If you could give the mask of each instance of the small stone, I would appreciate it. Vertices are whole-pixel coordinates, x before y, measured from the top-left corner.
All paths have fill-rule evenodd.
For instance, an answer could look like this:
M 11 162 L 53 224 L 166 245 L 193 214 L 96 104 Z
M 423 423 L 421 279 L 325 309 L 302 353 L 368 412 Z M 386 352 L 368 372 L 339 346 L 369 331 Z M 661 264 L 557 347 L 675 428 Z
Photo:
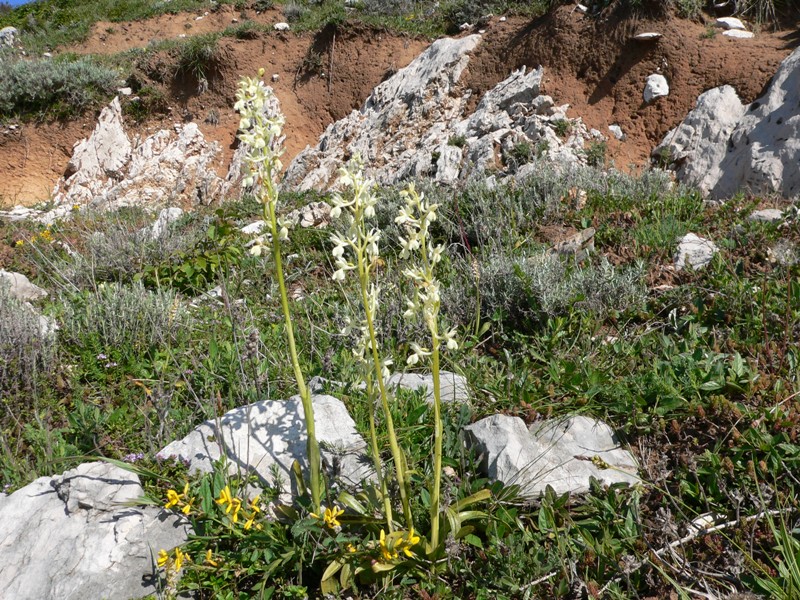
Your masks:
M 486 30 L 484 29 L 479 29 L 478 32 L 478 34 L 482 35 L 486 33 Z
M 469 30 L 472 26 L 472 25 L 466 22 L 460 25 L 459 28 L 460 31 L 465 31 Z
M 234 24 L 239 22 L 240 21 L 236 18 L 232 18 L 231 23 L 235 23 Z
M 203 19 L 205 17 L 203 16 L 199 16 L 195 18 L 195 21 L 199 21 Z
M 123 88 L 118 88 L 118 93 L 125 96 L 130 96 L 132 93 L 132 88 L 130 87 L 121 87 Z
M 588 7 L 584 5 L 578 3 L 576 7 L 578 11 L 584 14 L 588 12 Z
M 754 222 L 766 222 L 770 223 L 782 221 L 783 217 L 782 210 L 771 208 L 770 209 L 766 209 L 755 211 L 749 215 L 748 220 Z
M 634 39 L 638 41 L 649 41 L 656 40 L 662 37 L 662 34 L 657 32 L 644 32 L 638 34 L 634 36 Z
M 503 22 L 507 21 L 507 17 L 503 16 L 499 18 L 499 22 Z
M 290 30 L 290 26 L 288 23 L 284 22 L 281 22 L 274 24 L 273 29 L 276 31 L 281 31 L 281 32 Z
M 677 254 L 675 258 L 675 266 L 677 270 L 681 270 L 689 265 L 696 270 L 706 267 L 711 261 L 714 255 L 719 251 L 717 246 L 711 241 L 700 237 L 693 233 L 688 233 L 680 240 Z
M 266 222 L 264 220 L 260 220 L 243 227 L 239 230 L 246 235 L 257 235 L 261 234 L 264 230 L 266 226 Z
M 717 21 L 714 23 L 719 27 L 729 30 L 746 30 L 746 27 L 740 19 L 732 17 L 722 17 L 715 20 Z
M 664 97 L 669 94 L 669 86 L 665 76 L 658 74 L 651 74 L 647 79 L 643 95 L 645 103 L 651 103 L 655 98 Z
M 753 32 L 738 30 L 728 30 L 723 32 L 723 35 L 727 37 L 741 39 L 749 39 L 755 37 Z
M 626 136 L 619 125 L 613 124 L 608 127 L 609 131 L 617 140 L 622 141 L 626 140 Z
M 271 76 L 271 81 L 274 82 L 278 82 L 280 78 L 279 74 L 276 73 Z
M 46 52 L 41 55 L 45 58 L 52 58 L 52 53 L 48 52 Z

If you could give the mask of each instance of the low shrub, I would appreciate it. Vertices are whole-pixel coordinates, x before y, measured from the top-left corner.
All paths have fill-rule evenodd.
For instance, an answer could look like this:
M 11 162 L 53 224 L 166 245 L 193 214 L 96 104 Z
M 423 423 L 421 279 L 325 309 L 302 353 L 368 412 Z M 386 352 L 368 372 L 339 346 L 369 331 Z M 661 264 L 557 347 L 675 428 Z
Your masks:
M 0 101 L 0 119 L 28 115 L 52 115 L 64 117 L 77 114 L 94 104 L 107 99 L 119 84 L 117 72 L 98 63 L 93 58 L 82 58 L 72 61 L 68 59 L 23 59 L 0 52 Z

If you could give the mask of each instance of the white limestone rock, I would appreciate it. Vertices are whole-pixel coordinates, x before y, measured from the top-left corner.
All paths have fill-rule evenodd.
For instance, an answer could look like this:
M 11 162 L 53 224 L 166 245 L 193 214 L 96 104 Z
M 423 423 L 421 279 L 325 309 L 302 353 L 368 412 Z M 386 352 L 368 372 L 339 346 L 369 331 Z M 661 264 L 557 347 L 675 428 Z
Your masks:
M 0 29 L 0 46 L 14 46 L 17 37 L 19 32 L 16 28 L 11 26 L 7 26 Z
M 447 371 L 440 371 L 440 398 L 443 403 L 454 403 L 461 404 L 469 402 L 470 394 L 468 383 L 463 376 Z M 426 396 L 426 401 L 432 403 L 434 398 L 433 379 L 431 374 L 403 373 L 393 373 L 386 382 L 388 388 L 403 388 L 415 391 L 424 389 Z
M 576 416 L 566 419 L 553 419 L 532 425 L 529 429 L 521 418 L 498 414 L 483 419 L 465 428 L 471 444 L 480 453 L 482 469 L 490 479 L 500 481 L 507 485 L 519 484 L 522 496 L 534 498 L 543 493 L 549 484 L 557 493 L 582 493 L 589 490 L 590 476 L 607 484 L 622 482 L 632 484 L 639 482 L 637 462 L 630 452 L 622 448 L 611 428 L 602 422 L 583 416 Z
M 332 207 L 327 203 L 323 201 L 313 202 L 302 208 L 294 210 L 287 214 L 285 218 L 286 225 L 290 227 L 313 228 L 321 229 L 327 227 L 331 221 L 331 213 Z
M 102 598 L 109 600 L 128 600 L 158 593 L 155 560 L 160 549 L 170 550 L 188 540 L 190 529 L 183 516 L 154 507 L 141 507 L 134 505 L 144 492 L 136 475 L 107 463 L 95 462 L 83 464 L 61 475 L 42 477 L 10 495 L 0 497 L 0 586 L 3 597 L 19 600 L 40 600 L 44 598 L 75 600 Z
M 722 18 L 717 18 L 715 22 L 716 26 L 723 28 L 727 30 L 746 30 L 744 23 L 740 19 L 733 17 L 720 17 Z
M 180 207 L 169 207 L 161 210 L 156 220 L 151 227 L 147 230 L 147 234 L 150 239 L 155 240 L 160 239 L 169 232 L 171 224 L 177 221 L 183 216 L 184 212 Z
M 644 102 L 649 104 L 650 103 L 657 98 L 664 97 L 669 95 L 669 86 L 665 77 L 660 74 L 652 74 L 647 77 L 643 94 Z
M 753 211 L 748 217 L 748 221 L 775 223 L 783 220 L 783 213 L 781 210 L 772 208 Z
M 710 240 L 700 237 L 693 233 L 688 233 L 680 239 L 678 249 L 675 258 L 675 266 L 677 270 L 682 270 L 688 265 L 697 270 L 704 268 L 710 263 L 714 256 L 719 250 L 717 246 Z
M 796 197 L 800 192 L 800 119 L 796 111 L 800 102 L 800 49 L 795 49 L 781 64 L 764 94 L 750 105 L 744 107 L 728 86 L 707 92 L 698 99 L 698 105 L 677 128 L 669 132 L 653 154 L 666 150 L 679 164 L 677 175 L 682 182 L 697 186 L 712 199 L 726 199 L 741 190 L 757 195 L 779 194 L 786 198 Z M 708 100 L 725 96 L 719 101 Z M 710 138 L 701 132 L 711 133 Z
M 47 291 L 32 283 L 25 275 L 0 269 L 0 285 L 7 287 L 8 292 L 10 296 L 22 302 L 36 301 L 49 295 Z
M 467 114 L 470 93 L 462 94 L 460 78 L 481 38 L 478 34 L 457 39 L 443 38 L 435 42 L 415 60 L 375 89 L 362 108 L 328 127 L 315 148 L 307 148 L 294 159 L 287 170 L 285 185 L 299 191 L 314 189 L 319 191 L 336 190 L 338 170 L 346 159 L 359 154 L 367 166 L 367 175 L 383 185 L 393 185 L 408 178 L 431 177 L 441 184 L 451 184 L 482 174 L 486 169 L 503 169 L 502 151 L 511 141 L 536 143 L 547 140 L 548 157 L 580 162 L 584 141 L 591 137 L 580 119 L 572 120 L 573 136 L 565 143 L 552 132 L 545 132 L 554 113 L 552 98 L 540 96 L 542 69 L 521 68 L 484 95 L 472 114 Z M 449 142 L 454 137 L 463 138 L 463 143 L 453 147 Z
M 273 25 L 273 29 L 276 31 L 283 32 L 288 31 L 290 30 L 290 26 L 288 23 L 284 22 L 280 22 Z
M 297 459 L 307 474 L 308 464 L 306 449 L 307 440 L 302 403 L 298 395 L 288 400 L 270 400 L 258 402 L 231 410 L 216 420 L 206 421 L 185 437 L 168 445 L 158 453 L 162 457 L 176 456 L 189 462 L 190 471 L 210 472 L 214 461 L 224 455 L 228 462 L 230 474 L 252 472 L 267 485 L 274 484 L 272 470 L 277 468 L 284 482 L 292 486 L 292 493 L 296 494 L 294 478 L 290 475 L 292 463 Z M 356 430 L 355 424 L 341 401 L 329 395 L 313 395 L 312 399 L 316 432 L 322 455 L 329 465 L 338 464 L 338 478 L 348 487 L 356 487 L 364 480 L 373 476 L 371 459 L 366 454 L 366 443 Z
M 678 164 L 677 173 L 678 179 L 685 183 L 699 188 L 703 194 L 708 194 L 722 177 L 720 166 L 727 153 L 727 142 L 746 110 L 732 86 L 725 85 L 708 91 L 700 95 L 694 108 L 679 126 L 670 131 L 653 151 L 651 156 L 658 157 L 666 153 L 670 161 Z
M 176 125 L 174 130 L 161 130 L 139 143 L 138 138 L 132 142 L 125 131 L 119 99 L 115 98 L 101 113 L 97 126 L 91 136 L 76 145 L 65 176 L 56 185 L 53 192 L 53 202 L 58 206 L 52 214 L 41 215 L 40 219 L 54 220 L 66 217 L 73 206 L 90 204 L 97 208 L 109 209 L 132 205 L 197 204 L 206 204 L 219 197 L 222 181 L 216 174 L 213 165 L 220 151 L 218 143 L 207 143 L 196 124 Z
M 749 39 L 755 37 L 753 32 L 738 30 L 728 30 L 723 32 L 723 36 L 732 38 L 743 39 Z

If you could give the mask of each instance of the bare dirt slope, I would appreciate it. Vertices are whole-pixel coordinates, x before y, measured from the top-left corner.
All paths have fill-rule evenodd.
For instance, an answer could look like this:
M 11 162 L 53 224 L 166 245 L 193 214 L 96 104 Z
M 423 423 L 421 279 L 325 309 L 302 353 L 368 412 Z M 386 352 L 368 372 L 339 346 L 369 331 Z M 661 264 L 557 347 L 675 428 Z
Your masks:
M 747 102 L 760 94 L 780 63 L 800 42 L 797 31 L 759 32 L 754 39 L 731 39 L 701 23 L 661 15 L 648 18 L 627 14 L 604 14 L 601 18 L 584 16 L 572 6 L 563 6 L 537 20 L 495 18 L 487 25 L 483 41 L 470 65 L 464 84 L 478 97 L 520 66 L 545 66 L 544 92 L 571 106 L 570 116 L 581 116 L 588 125 L 606 134 L 608 125 L 618 123 L 627 135 L 626 142 L 609 141 L 609 156 L 619 168 L 647 164 L 650 149 L 687 114 L 701 92 L 721 84 L 732 84 Z M 308 34 L 280 33 L 260 34 L 254 39 L 222 38 L 217 57 L 208 70 L 209 90 L 199 94 L 195 79 L 175 75 L 175 61 L 165 51 L 141 67 L 143 82 L 162 86 L 169 101 L 169 112 L 152 117 L 139 126 L 143 134 L 187 120 L 197 121 L 206 137 L 222 144 L 222 171 L 234 149 L 237 118 L 231 107 L 238 78 L 266 67 L 268 81 L 274 73 L 278 78 L 273 84 L 287 118 L 287 161 L 308 144 L 314 144 L 326 126 L 361 105 L 376 84 L 411 61 L 426 47 L 427 41 L 352 25 Z M 33 203 L 47 198 L 55 182 L 63 173 L 74 143 L 89 134 L 94 125 L 94 114 L 69 123 L 29 124 L 13 130 L 0 130 L 0 204 Z M 98 23 L 86 43 L 69 51 L 114 53 L 146 45 L 153 41 L 223 29 L 244 16 L 228 8 L 208 15 L 189 13 L 124 24 Z M 663 73 L 670 82 L 671 95 L 645 107 L 642 100 L 644 81 L 652 73 Z M 257 15 L 252 11 L 246 17 L 268 24 L 280 20 L 279 12 L 271 11 Z M 633 41 L 635 34 L 651 30 L 663 34 L 657 42 Z

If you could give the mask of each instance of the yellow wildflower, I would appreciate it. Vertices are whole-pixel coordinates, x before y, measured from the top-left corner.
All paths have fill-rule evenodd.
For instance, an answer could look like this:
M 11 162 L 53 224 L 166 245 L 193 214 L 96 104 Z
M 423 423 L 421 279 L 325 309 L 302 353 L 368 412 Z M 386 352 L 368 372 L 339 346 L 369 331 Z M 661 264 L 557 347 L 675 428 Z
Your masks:
M 385 532 L 381 529 L 380 536 L 380 549 L 382 557 L 385 562 L 389 562 L 398 558 L 398 553 L 394 546 L 391 539 L 387 539 Z
M 226 513 L 233 511 L 232 520 L 234 523 L 238 523 L 238 514 L 242 507 L 242 501 L 238 498 L 233 498 L 230 504 L 226 510 Z
M 232 497 L 230 491 L 229 486 L 225 486 L 225 487 L 220 493 L 220 497 L 215 502 L 220 505 L 227 504 L 229 508 L 225 511 L 230 513 L 230 507 L 232 503 Z
M 169 560 L 169 556 L 167 552 L 163 549 L 161 549 L 158 556 L 157 563 L 158 567 L 163 567 L 167 564 Z
M 310 513 L 311 516 L 323 522 L 328 527 L 332 529 L 339 527 L 341 527 L 341 523 L 339 522 L 338 517 L 344 514 L 344 510 L 335 506 L 332 508 L 325 508 L 321 518 L 318 514 Z
M 15 244 L 16 247 L 22 247 L 25 243 L 25 241 L 21 239 L 19 240 L 17 240 Z
M 169 489 L 167 492 L 167 498 L 168 502 L 165 504 L 165 508 L 168 509 L 178 505 L 180 502 L 180 496 L 174 489 Z
M 175 572 L 180 572 L 182 565 L 184 561 L 190 562 L 191 560 L 189 556 L 181 551 L 180 548 L 175 548 L 175 552 L 174 567 Z
M 47 242 L 51 242 L 53 239 L 52 232 L 48 229 L 46 229 L 40 233 L 39 236 L 41 239 Z
M 212 551 L 209 547 L 206 552 L 205 557 L 205 564 L 210 565 L 208 566 L 216 567 L 218 566 L 218 562 L 212 559 Z
M 409 531 L 403 538 L 398 546 L 407 557 L 413 557 L 413 553 L 409 550 L 420 542 L 420 537 L 415 534 L 413 527 L 411 527 Z

